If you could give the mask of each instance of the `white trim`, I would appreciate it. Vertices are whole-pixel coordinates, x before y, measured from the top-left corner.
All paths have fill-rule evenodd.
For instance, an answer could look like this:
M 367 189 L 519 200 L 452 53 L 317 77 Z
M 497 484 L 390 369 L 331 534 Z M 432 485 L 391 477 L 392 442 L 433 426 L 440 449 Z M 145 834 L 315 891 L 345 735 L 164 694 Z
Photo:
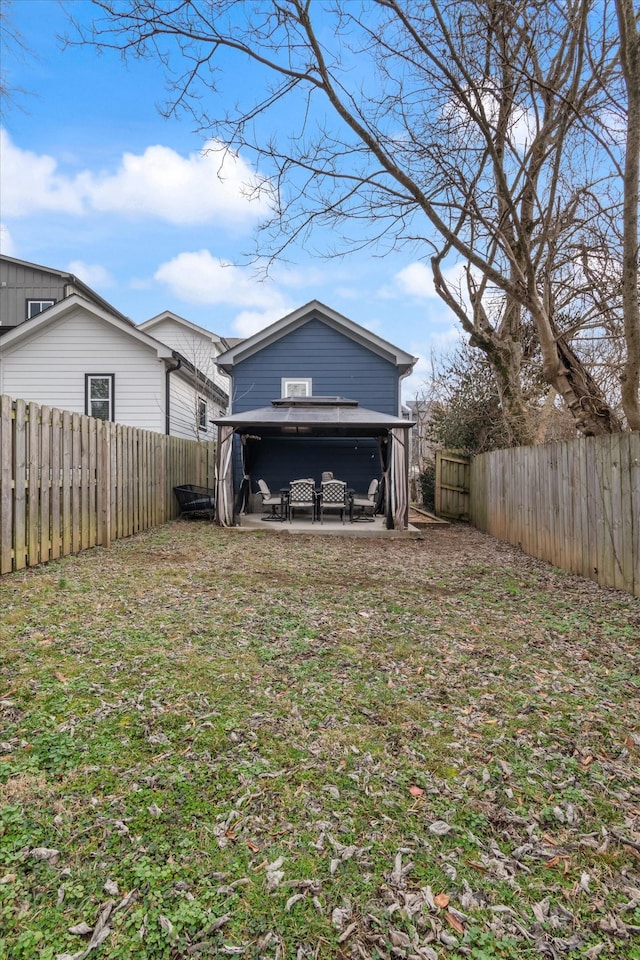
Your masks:
M 95 417 L 92 404 L 96 402 L 100 403 L 106 400 L 108 404 L 108 416 L 102 419 L 111 422 L 115 420 L 114 401 L 115 374 L 111 373 L 106 374 L 86 374 L 86 412 L 88 416 Z M 92 397 L 92 385 L 94 380 L 106 380 L 108 384 L 108 395 L 106 398 Z
M 27 315 L 25 319 L 29 320 L 32 319 L 41 313 L 46 309 L 48 309 L 56 303 L 55 298 L 27 298 L 26 302 L 27 310 Z M 31 313 L 30 307 L 35 304 L 41 304 L 40 309 L 35 313 Z M 42 306 L 44 304 L 47 306 Z
M 198 394 L 197 397 L 197 422 L 198 430 L 202 432 L 207 432 L 209 428 L 208 425 L 208 400 L 204 397 Z
M 222 340 L 221 336 L 212 331 L 182 317 L 169 310 L 166 310 L 161 313 L 139 324 L 138 329 L 145 331 L 149 330 L 166 320 L 172 320 L 190 330 L 211 339 L 215 344 L 221 344 Z
M 173 357 L 173 351 L 164 344 L 139 329 L 129 321 L 123 320 L 77 294 L 73 294 L 50 307 L 30 320 L 19 324 L 0 339 L 0 354 L 18 342 L 25 341 L 34 336 L 38 335 L 43 327 L 54 323 L 76 308 L 81 308 L 90 314 L 110 324 L 119 330 L 155 351 L 159 360 Z
M 281 398 L 294 397 L 312 397 L 312 378 L 296 377 L 283 377 L 281 380 Z M 294 385 L 303 385 L 307 391 L 303 393 L 296 392 L 292 394 L 291 390 L 291 386 Z

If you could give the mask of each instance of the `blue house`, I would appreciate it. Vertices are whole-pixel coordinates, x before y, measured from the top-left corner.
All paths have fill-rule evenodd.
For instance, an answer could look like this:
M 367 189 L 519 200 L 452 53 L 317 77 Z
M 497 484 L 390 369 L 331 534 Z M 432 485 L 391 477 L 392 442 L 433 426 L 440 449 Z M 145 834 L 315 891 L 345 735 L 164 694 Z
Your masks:
M 231 414 L 214 421 L 218 426 L 218 523 L 231 526 L 238 514 L 247 511 L 258 479 L 264 479 L 273 491 L 287 486 L 292 479 L 312 477 L 319 483 L 323 471 L 330 471 L 354 490 L 365 491 L 374 477 L 382 481 L 388 527 L 405 529 L 408 515 L 408 440 L 412 422 L 400 417 L 401 380 L 411 372 L 417 359 L 319 302 L 314 300 L 218 356 L 217 366 L 230 377 Z

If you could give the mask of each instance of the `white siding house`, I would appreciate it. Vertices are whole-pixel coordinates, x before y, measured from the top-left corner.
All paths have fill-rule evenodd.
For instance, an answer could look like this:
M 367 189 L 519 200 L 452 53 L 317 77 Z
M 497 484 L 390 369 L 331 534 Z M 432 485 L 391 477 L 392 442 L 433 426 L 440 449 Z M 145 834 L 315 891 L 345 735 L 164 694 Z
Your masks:
M 216 364 L 217 357 L 228 349 L 228 343 L 218 335 L 187 320 L 170 311 L 164 312 L 139 325 L 139 328 L 171 347 L 188 360 L 222 392 L 220 399 L 226 407 L 214 416 L 224 415 L 227 411 L 229 384 L 229 378 L 219 370 Z
M 87 414 L 162 433 L 168 432 L 168 419 L 176 434 L 194 438 L 196 431 L 178 427 L 171 415 L 171 401 L 182 403 L 189 388 L 182 370 L 171 371 L 181 363 L 172 349 L 139 329 L 133 323 L 75 294 L 60 301 L 42 313 L 10 330 L 0 338 L 0 392 L 16 398 Z
M 151 335 L 174 349 L 181 357 L 183 362 L 177 374 L 172 377 L 170 409 L 171 413 L 171 432 L 178 435 L 201 439 L 215 439 L 217 431 L 211 421 L 227 414 L 229 399 L 229 379 L 216 367 L 216 359 L 229 345 L 218 335 L 189 321 L 170 311 L 164 312 L 139 325 L 138 329 Z

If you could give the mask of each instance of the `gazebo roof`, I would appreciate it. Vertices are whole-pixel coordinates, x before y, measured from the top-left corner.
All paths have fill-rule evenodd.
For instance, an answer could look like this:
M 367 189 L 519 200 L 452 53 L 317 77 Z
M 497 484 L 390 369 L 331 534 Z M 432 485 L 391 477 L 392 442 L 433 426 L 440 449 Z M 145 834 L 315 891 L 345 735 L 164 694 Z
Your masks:
M 306 397 L 274 400 L 270 406 L 230 415 L 212 421 L 219 426 L 233 426 L 236 432 L 252 432 L 265 428 L 272 432 L 287 434 L 311 434 L 315 432 L 340 434 L 345 433 L 353 435 L 365 431 L 369 433 L 389 430 L 393 428 L 409 429 L 414 425 L 413 421 L 360 407 L 357 401 L 336 397 Z

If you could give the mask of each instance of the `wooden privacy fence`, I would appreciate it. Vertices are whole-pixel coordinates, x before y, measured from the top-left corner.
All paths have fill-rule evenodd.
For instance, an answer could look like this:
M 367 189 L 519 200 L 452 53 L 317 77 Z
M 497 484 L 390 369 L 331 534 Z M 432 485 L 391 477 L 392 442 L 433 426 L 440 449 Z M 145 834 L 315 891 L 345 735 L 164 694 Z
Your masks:
M 178 506 L 173 493 L 173 486 L 189 482 L 213 487 L 216 445 L 159 434 L 2 396 L 0 400 L 0 575 L 98 545 L 107 546 L 114 540 L 140 532 L 177 516 Z
M 436 450 L 435 488 L 435 512 L 437 516 L 452 519 L 469 520 L 470 464 L 470 457 L 455 451 Z
M 479 529 L 519 546 L 527 553 L 565 569 L 595 580 L 600 584 L 620 589 L 640 596 L 640 432 L 551 443 L 540 446 L 500 450 L 474 457 L 471 466 L 471 521 Z

